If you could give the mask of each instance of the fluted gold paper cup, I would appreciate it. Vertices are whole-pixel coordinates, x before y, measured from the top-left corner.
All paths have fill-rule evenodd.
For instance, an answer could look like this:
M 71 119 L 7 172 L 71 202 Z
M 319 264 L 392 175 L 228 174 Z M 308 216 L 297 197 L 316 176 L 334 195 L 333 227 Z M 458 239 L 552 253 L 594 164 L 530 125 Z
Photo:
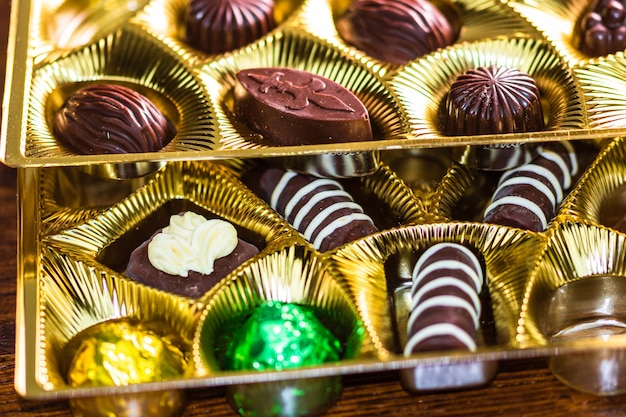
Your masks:
M 297 28 L 285 28 L 284 30 L 268 37 L 265 41 L 236 52 L 231 56 L 215 61 L 208 62 L 199 68 L 198 74 L 213 100 L 212 105 L 217 111 L 220 146 L 224 149 L 268 149 L 264 156 L 271 157 L 275 150 L 284 154 L 291 150 L 314 159 L 311 164 L 318 169 L 331 163 L 315 159 L 321 153 L 328 153 L 334 144 L 327 144 L 325 152 L 318 150 L 307 152 L 307 145 L 297 146 L 278 146 L 249 127 L 234 111 L 234 90 L 237 82 L 235 76 L 238 71 L 251 68 L 284 68 L 305 71 L 330 79 L 355 94 L 367 110 L 372 128 L 374 142 L 392 139 L 403 139 L 407 137 L 407 124 L 396 98 L 390 93 L 381 79 L 364 63 L 356 60 L 348 54 L 329 44 Z M 353 172 L 343 171 L 340 176 L 355 176 L 371 173 L 375 165 L 376 159 L 365 160 L 363 154 L 354 154 L 356 161 L 366 161 L 366 164 L 353 163 Z M 351 166 L 349 161 L 353 154 L 347 153 L 333 153 L 339 165 Z M 302 167 L 290 166 L 291 169 L 307 170 L 307 162 L 306 158 L 301 158 Z M 347 142 L 350 138 L 339 138 L 336 142 Z
M 401 341 L 405 336 L 405 330 L 397 327 L 397 322 L 408 319 L 398 312 L 407 311 L 406 286 L 411 284 L 411 271 L 419 253 L 431 245 L 442 242 L 456 242 L 475 249 L 484 259 L 487 283 L 491 302 L 484 307 L 492 309 L 493 322 L 480 330 L 486 343 L 494 343 L 492 336 L 487 336 L 492 325 L 497 335 L 497 345 L 503 348 L 517 346 L 516 333 L 518 311 L 521 306 L 527 273 L 531 270 L 536 249 L 543 239 L 540 235 L 492 225 L 464 222 L 447 222 L 401 227 L 364 238 L 342 247 L 329 256 L 344 285 L 349 288 L 365 325 L 381 359 L 389 359 L 399 354 Z M 430 352 L 434 355 L 450 355 L 450 352 Z M 471 358 L 472 352 L 465 352 L 466 359 Z M 395 300 L 400 304 L 393 306 L 390 300 Z M 510 265 L 517 265 L 512 271 Z
M 580 30 L 583 25 L 581 21 L 586 14 L 590 12 L 590 7 L 597 3 L 584 0 L 549 0 L 541 2 L 537 2 L 526 0 L 511 0 L 504 3 L 534 26 L 545 39 L 553 45 L 569 66 L 573 67 L 600 59 L 607 55 L 600 56 L 583 52 L 585 48 L 581 48 L 581 37 Z M 594 49 L 599 52 L 599 45 L 608 41 L 613 35 L 607 33 L 603 34 L 602 30 L 611 31 L 605 27 L 601 29 L 599 25 L 596 30 L 602 37 Z M 607 26 L 612 23 L 606 22 Z
M 623 359 L 626 346 L 625 329 L 626 317 L 622 289 L 626 284 L 626 264 L 621 254 L 625 244 L 625 236 L 606 228 L 566 221 L 554 229 L 530 278 L 522 307 L 519 324 L 521 338 L 529 336 L 557 349 L 555 355 L 550 358 L 550 368 L 562 382 L 578 390 L 597 395 L 612 395 L 626 392 L 626 376 Z
M 42 270 L 38 290 L 40 303 L 39 332 L 36 379 L 44 390 L 67 393 L 75 415 L 102 416 L 129 412 L 145 416 L 169 416 L 178 415 L 186 403 L 184 392 L 168 386 L 172 381 L 186 379 L 193 368 L 190 353 L 193 330 L 198 318 L 198 306 L 186 299 L 141 286 L 114 273 L 82 254 L 68 252 L 47 245 L 42 251 Z
M 440 113 L 450 87 L 456 78 L 470 69 L 492 65 L 520 70 L 533 78 L 539 90 L 545 122 L 545 131 L 557 132 L 562 130 L 587 128 L 587 119 L 581 91 L 570 70 L 556 52 L 547 42 L 527 37 L 508 37 L 460 44 L 433 54 L 410 64 L 390 75 L 389 80 L 393 94 L 397 95 L 410 120 L 411 132 L 415 137 L 435 140 L 446 136 L 440 121 Z M 466 147 L 458 147 L 461 151 L 454 154 L 459 161 L 477 169 L 506 169 L 529 161 L 524 152 L 511 153 L 512 143 L 524 147 L 524 135 L 533 135 L 533 132 L 490 135 L 458 136 L 455 140 L 467 139 L 470 144 L 474 137 L 486 144 L 487 155 L 472 159 L 462 158 L 468 154 Z M 503 163 L 498 156 L 505 158 L 515 156 L 509 163 Z M 477 155 L 475 148 L 469 155 Z M 474 145 L 478 149 L 485 145 Z
M 212 149 L 216 147 L 215 117 L 212 111 L 205 91 L 186 63 L 169 51 L 159 42 L 139 29 L 131 25 L 81 49 L 73 51 L 51 62 L 42 63 L 34 72 L 30 94 L 27 133 L 23 139 L 23 151 L 25 157 L 36 159 L 45 158 L 54 160 L 57 164 L 76 165 L 115 163 L 160 162 L 166 158 L 161 156 L 171 153 Z M 148 98 L 169 120 L 176 130 L 175 137 L 158 152 L 90 155 L 78 155 L 66 148 L 53 133 L 54 118 L 66 99 L 81 87 L 99 83 L 109 83 L 129 87 Z M 125 173 L 142 174 L 142 165 L 134 169 L 112 170 L 113 174 Z M 159 156 L 151 155 L 159 152 Z
M 451 30 L 451 44 L 441 46 L 445 47 L 464 42 L 482 40 L 498 36 L 514 36 L 519 33 L 536 34 L 534 28 L 518 15 L 498 2 L 486 0 L 461 0 L 457 1 L 439 0 L 432 3 L 448 22 Z M 389 27 L 375 27 L 376 22 L 362 22 L 361 25 L 371 28 L 376 34 L 371 40 L 377 39 L 381 49 L 378 53 L 361 49 L 342 37 L 337 27 L 345 16 L 352 2 L 344 0 L 326 0 L 316 5 L 315 14 L 311 13 L 303 16 L 303 27 L 320 37 L 328 40 L 334 44 L 346 49 L 358 56 L 371 61 L 374 68 L 381 74 L 385 74 L 403 65 L 398 62 L 390 62 L 371 56 L 380 54 L 386 42 L 393 42 L 393 36 L 385 38 L 385 32 Z M 406 62 L 422 58 L 425 55 L 416 56 Z M 414 35 L 409 33 L 407 40 Z M 397 37 L 398 31 L 393 32 Z M 402 54 L 409 55 L 406 51 Z M 424 19 L 428 19 L 428 14 Z
M 561 208 L 560 213 L 564 216 L 599 226 L 605 226 L 626 234 L 626 228 L 624 214 L 626 206 L 625 192 L 626 188 L 626 171 L 623 162 L 626 157 L 626 148 L 623 138 L 616 138 L 602 148 L 593 162 L 564 201 Z
M 212 17 L 203 23 L 203 30 L 209 35 L 216 37 L 215 44 L 211 48 L 198 40 L 203 37 L 201 33 L 188 32 L 187 25 L 200 27 L 200 22 L 188 23 L 187 19 L 190 0 L 153 0 L 132 21 L 161 39 L 173 50 L 180 54 L 187 62 L 194 63 L 208 59 L 214 59 L 218 57 L 257 42 L 262 42 L 267 36 L 293 21 L 304 6 L 306 0 L 277 0 L 272 4 L 271 9 L 267 9 L 268 15 L 265 21 L 257 20 L 264 9 L 262 4 L 253 6 L 251 10 L 247 10 L 248 4 L 237 4 L 232 6 L 233 11 L 226 8 L 210 8 L 210 2 L 206 4 L 204 14 Z M 218 42 L 217 38 L 219 31 L 223 31 Z M 265 27 L 266 31 L 261 31 L 260 27 Z M 227 12 L 232 12 L 230 19 Z M 244 38 L 250 42 L 243 43 Z M 200 15 L 200 7 L 196 14 Z M 231 34 L 226 33 L 230 28 Z M 220 13 L 224 13 L 223 20 Z M 211 22 L 215 27 L 211 28 Z
M 144 0 L 56 0 L 43 2 L 36 8 L 34 20 L 36 27 L 33 37 L 36 41 L 35 53 L 40 54 L 44 52 L 57 52 L 61 50 L 74 49 L 84 46 L 97 39 L 102 38 L 127 24 L 131 18 L 137 14 L 150 0 Z
M 598 129 L 624 128 L 626 124 L 624 120 L 626 113 L 624 109 L 624 97 L 618 93 L 626 86 L 624 78 L 626 71 L 626 58 L 623 53 L 617 53 L 597 62 L 593 62 L 579 68 L 574 68 L 574 73 L 580 83 L 588 113 L 590 127 Z
M 47 237 L 46 241 L 56 246 L 61 246 L 67 250 L 80 252 L 110 269 L 122 274 L 126 273 L 132 251 L 170 223 L 171 216 L 189 212 L 203 216 L 207 219 L 220 219 L 230 223 L 235 228 L 237 238 L 256 248 L 256 252 L 265 253 L 296 235 L 289 225 L 258 197 L 248 189 L 225 167 L 205 162 L 170 163 L 164 170 L 157 173 L 151 181 L 124 199 L 103 211 L 96 217 Z M 201 297 L 204 287 L 214 285 L 213 279 L 195 280 L 178 277 L 174 274 L 163 280 L 152 280 L 151 276 L 160 272 L 156 269 L 141 277 L 141 281 L 164 291 L 196 298 Z M 139 257 L 136 265 L 144 265 L 143 258 Z M 251 257 L 247 258 L 241 262 L 251 262 Z
M 341 375 L 298 378 L 298 371 L 312 366 L 331 366 L 338 361 L 348 360 L 370 354 L 372 347 L 351 299 L 345 290 L 328 270 L 318 254 L 306 246 L 290 245 L 264 257 L 223 281 L 202 300 L 205 306 L 194 337 L 193 356 L 197 375 L 218 375 L 223 372 L 254 372 L 254 369 L 223 369 L 231 362 L 227 360 L 233 347 L 228 345 L 243 340 L 237 336 L 237 331 L 248 326 L 250 320 L 259 320 L 259 330 L 264 328 L 262 318 L 252 315 L 269 302 L 283 304 L 283 311 L 287 306 L 310 309 L 321 324 L 316 339 L 323 340 L 327 330 L 338 340 L 340 348 L 332 362 L 315 364 L 308 361 L 309 355 L 327 348 L 325 344 L 304 349 L 301 358 L 305 366 L 283 365 L 287 358 L 281 359 L 280 350 L 271 351 L 273 337 L 256 332 L 249 337 L 258 337 L 253 354 L 259 362 L 268 364 L 257 369 L 259 382 L 228 386 L 227 393 L 230 404 L 243 415 L 272 415 L 279 416 L 318 415 L 332 405 L 338 398 L 341 392 Z M 284 345 L 284 354 L 297 355 L 301 353 L 290 350 L 293 345 L 285 345 L 276 340 L 276 348 Z M 278 324 L 278 318 L 273 318 L 271 323 L 277 323 L 280 328 L 291 328 L 294 323 Z M 262 352 L 276 358 L 275 362 L 261 359 Z M 270 379 L 263 382 L 263 374 L 267 374 Z M 310 330 L 302 328 L 302 333 L 306 334 Z M 310 318 L 302 318 L 312 325 Z M 293 340 L 294 345 L 299 345 L 298 341 Z M 301 321 L 297 326 L 305 325 Z

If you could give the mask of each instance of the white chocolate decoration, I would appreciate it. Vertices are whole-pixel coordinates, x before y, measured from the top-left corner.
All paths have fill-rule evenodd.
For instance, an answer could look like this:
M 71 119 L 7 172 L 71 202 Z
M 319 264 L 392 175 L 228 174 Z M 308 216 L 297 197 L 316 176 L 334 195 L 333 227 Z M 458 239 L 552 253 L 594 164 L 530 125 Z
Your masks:
M 237 231 L 233 225 L 226 221 L 215 219 L 207 220 L 204 216 L 191 212 L 185 212 L 184 214 L 171 216 L 169 225 L 153 237 L 148 246 L 148 258 L 153 267 L 168 274 L 187 277 L 190 271 L 194 271 L 207 275 L 213 273 L 215 260 L 227 256 L 233 252 L 238 243 Z

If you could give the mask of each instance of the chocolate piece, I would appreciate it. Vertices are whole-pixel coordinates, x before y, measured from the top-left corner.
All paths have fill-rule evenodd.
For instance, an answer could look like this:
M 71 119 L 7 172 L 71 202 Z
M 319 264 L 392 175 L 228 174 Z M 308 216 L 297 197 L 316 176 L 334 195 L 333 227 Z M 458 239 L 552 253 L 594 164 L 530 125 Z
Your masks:
M 621 184 L 605 197 L 600 207 L 598 215 L 598 221 L 603 225 L 614 229 L 623 233 L 626 233 L 626 184 Z
M 284 68 L 256 68 L 239 71 L 236 75 L 238 81 L 235 88 L 235 115 L 269 140 L 280 146 L 315 144 L 329 144 L 342 142 L 365 141 L 374 140 L 368 112 L 364 105 L 353 93 L 334 81 L 309 72 Z
M 226 52 L 242 47 L 264 36 L 276 27 L 274 16 L 274 0 L 190 0 L 185 12 L 186 40 L 190 45 L 206 53 L 215 54 Z
M 297 230 L 319 250 L 323 252 L 368 235 L 378 231 L 372 220 L 344 189 L 338 182 L 330 179 L 320 178 L 274 168 L 269 168 L 261 174 L 260 185 L 262 197 Z
M 184 353 L 176 343 L 154 330 L 152 326 L 130 319 L 120 319 L 97 324 L 81 332 L 70 341 L 64 351 L 71 359 L 67 372 L 68 384 L 73 387 L 106 386 L 123 386 L 140 383 L 162 381 L 180 377 L 184 374 L 187 364 Z
M 442 130 L 449 136 L 529 132 L 542 130 L 544 126 L 544 120 L 539 91 L 532 77 L 518 70 L 493 65 L 469 70 L 460 76 L 453 82 L 447 95 L 441 117 L 442 121 Z
M 224 366 L 226 370 L 274 370 L 278 371 L 309 365 L 315 365 L 340 360 L 341 342 L 320 321 L 315 315 L 313 309 L 309 306 L 273 301 L 269 301 L 256 308 L 251 316 L 236 330 L 226 351 Z
M 407 326 L 407 342 L 404 348 L 404 355 L 409 356 L 414 353 L 439 350 L 462 349 L 475 350 L 480 317 L 482 308 L 479 296 L 484 283 L 483 270 L 477 257 L 467 248 L 460 244 L 443 242 L 429 247 L 419 258 L 412 272 L 411 305 L 409 319 Z
M 172 216 L 169 227 L 184 229 L 180 234 L 177 230 L 172 238 L 168 228 L 160 229 L 148 240 L 135 249 L 131 254 L 125 274 L 137 282 L 175 294 L 192 298 L 198 298 L 207 292 L 223 278 L 243 263 L 258 254 L 259 250 L 255 246 L 236 237 L 236 230 L 233 238 L 228 230 L 214 229 L 205 218 L 190 211 L 181 216 Z M 156 239 L 168 239 L 160 249 L 155 249 Z M 226 224 L 234 230 L 233 226 L 226 222 L 214 219 L 222 224 Z M 151 250 L 156 251 L 156 255 L 151 256 Z M 230 245 L 225 249 L 221 249 L 224 244 Z M 191 220 L 185 218 L 195 214 Z M 180 222 L 174 226 L 175 221 Z
M 564 191 L 570 188 L 574 177 L 578 172 L 578 160 L 573 146 L 567 141 L 544 144 L 538 148 L 538 156 L 529 163 L 508 171 L 503 174 L 493 195 L 491 204 L 484 211 L 484 222 L 514 227 L 537 232 L 545 230 L 549 221 L 553 216 L 557 207 L 564 197 Z
M 450 45 L 454 43 L 458 37 L 450 22 L 440 10 L 427 0 L 354 0 L 343 15 L 336 21 L 336 29 L 345 42 L 358 48 L 374 58 L 394 64 L 404 64 L 412 60 Z
M 74 152 L 81 155 L 153 152 L 162 149 L 176 135 L 176 129 L 166 116 L 146 97 L 130 88 L 115 84 L 98 84 L 89 85 L 78 90 L 68 98 L 55 116 L 53 130 L 55 136 L 59 142 Z
M 588 56 L 595 57 L 611 54 L 626 49 L 626 1 L 622 0 L 599 0 L 591 3 L 589 8 L 585 9 L 576 27 L 574 35 L 574 43 L 579 50 Z

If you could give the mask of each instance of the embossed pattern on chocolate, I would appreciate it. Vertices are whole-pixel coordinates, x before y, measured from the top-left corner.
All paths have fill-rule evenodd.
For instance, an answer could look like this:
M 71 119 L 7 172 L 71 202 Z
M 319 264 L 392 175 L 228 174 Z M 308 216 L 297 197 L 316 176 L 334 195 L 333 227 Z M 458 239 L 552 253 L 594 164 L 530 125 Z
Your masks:
M 343 188 L 337 181 L 324 178 L 318 178 L 276 168 L 269 168 L 261 174 L 260 184 L 262 197 L 297 230 L 320 251 L 327 251 L 354 240 L 368 235 L 378 231 L 373 221 Z
M 350 91 L 334 81 L 309 72 L 285 68 L 256 68 L 239 71 L 236 75 L 238 82 L 235 88 L 235 116 L 271 141 L 279 145 L 331 144 L 333 143 L 374 140 L 368 111 L 360 100 Z
M 482 308 L 479 296 L 483 286 L 484 278 L 482 267 L 477 257 L 467 248 L 461 244 L 444 242 L 432 245 L 420 256 L 412 272 L 411 304 L 407 330 L 407 342 L 404 348 L 404 355 L 408 356 L 414 353 L 438 350 L 461 349 L 475 350 L 477 345 L 477 333 Z
M 600 0 L 592 4 L 590 8 L 586 9 L 575 30 L 579 32 L 574 34 L 574 38 L 578 39 L 577 46 L 580 51 L 589 56 L 596 57 L 611 54 L 626 49 L 626 1 L 622 0 Z
M 233 237 L 226 227 L 219 226 L 214 230 L 213 222 L 228 223 L 222 220 L 214 219 L 209 220 L 192 212 L 186 212 L 181 215 L 175 215 L 171 217 L 169 226 L 159 230 L 148 240 L 135 249 L 131 254 L 125 274 L 137 282 L 175 294 L 192 298 L 198 298 L 208 291 L 223 278 L 243 263 L 260 252 L 257 247 L 237 237 L 235 229 Z M 228 224 L 233 230 L 233 226 Z
M 442 129 L 446 135 L 468 135 L 512 133 L 539 131 L 544 128 L 544 118 L 540 100 L 540 92 L 533 78 L 520 70 L 492 65 L 471 69 L 460 75 L 452 84 L 445 100 L 445 108 L 442 113 Z
M 186 32 L 186 41 L 195 48 L 210 54 L 222 53 L 242 47 L 264 36 L 276 27 L 274 16 L 274 0 L 191 0 L 188 4 L 185 14 Z
M 353 0 L 346 12 L 336 21 L 336 29 L 345 42 L 362 50 L 371 56 L 380 60 L 395 64 L 402 64 L 454 43 L 458 36 L 445 16 L 429 0 Z
M 55 116 L 53 130 L 56 139 L 63 145 L 74 152 L 81 155 L 153 152 L 161 149 L 176 135 L 176 129 L 169 119 L 145 96 L 129 88 L 115 84 L 98 83 L 89 85 L 78 90 L 67 99 Z
M 543 144 L 538 151 L 539 155 L 529 163 L 508 171 L 503 174 L 493 195 L 491 204 L 484 211 L 484 222 L 514 227 L 537 232 L 545 230 L 549 222 L 563 198 L 565 191 L 571 187 L 574 177 L 578 172 L 578 162 L 574 147 L 567 141 Z

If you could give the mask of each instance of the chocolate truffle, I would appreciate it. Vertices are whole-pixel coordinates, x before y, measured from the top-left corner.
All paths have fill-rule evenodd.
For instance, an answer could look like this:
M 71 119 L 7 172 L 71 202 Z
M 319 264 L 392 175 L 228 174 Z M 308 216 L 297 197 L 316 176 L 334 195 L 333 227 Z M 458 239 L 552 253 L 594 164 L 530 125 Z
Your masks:
M 585 54 L 592 57 L 596 57 L 611 54 L 626 49 L 626 1 L 622 0 L 594 0 L 582 15 L 576 27 L 574 35 L 574 41 L 578 49 Z
M 482 308 L 479 296 L 484 284 L 484 275 L 480 262 L 474 253 L 461 244 L 442 242 L 430 246 L 419 258 L 412 272 L 411 303 L 407 331 L 407 342 L 404 348 L 404 355 L 409 356 L 414 353 L 439 350 L 462 349 L 475 350 L 477 343 L 477 334 Z
M 360 100 L 350 91 L 334 81 L 309 72 L 284 68 L 255 68 L 239 71 L 236 76 L 234 113 L 240 120 L 272 142 L 280 146 L 295 146 L 311 144 L 328 144 L 345 142 L 374 140 L 368 111 Z
M 262 173 L 260 180 L 261 196 L 317 249 L 323 252 L 368 235 L 378 231 L 373 221 L 343 188 L 340 183 L 332 179 L 320 178 L 276 168 L 269 168 Z
M 186 42 L 197 49 L 210 54 L 222 53 L 242 47 L 260 38 L 275 28 L 276 24 L 274 18 L 274 0 L 190 0 L 185 12 L 186 36 Z
M 492 197 L 492 203 L 484 210 L 484 222 L 514 227 L 537 232 L 545 230 L 549 221 L 553 217 L 557 207 L 563 199 L 565 190 L 569 189 L 573 182 L 573 178 L 578 172 L 578 161 L 573 145 L 566 141 L 545 144 L 539 147 L 537 156 L 530 162 L 517 168 L 506 171 L 502 176 Z
M 226 352 L 224 366 L 226 370 L 274 370 L 279 371 L 309 365 L 315 365 L 340 360 L 341 345 L 338 339 L 316 316 L 312 307 L 303 305 L 273 301 L 268 301 L 256 308 L 253 313 L 234 334 Z
M 471 69 L 461 75 L 452 83 L 445 101 L 445 107 L 442 112 L 442 129 L 445 134 L 453 136 L 460 135 L 499 134 L 539 131 L 544 128 L 544 118 L 540 100 L 540 94 L 534 79 L 520 70 L 492 65 Z
M 228 222 L 218 219 L 207 220 L 204 216 L 191 212 L 171 216 L 169 226 L 157 231 L 150 239 L 143 243 L 131 253 L 125 274 L 137 282 L 175 294 L 192 298 L 197 298 L 201 296 L 242 263 L 258 254 L 259 250 L 253 245 L 238 238 L 236 229 Z
M 54 120 L 53 132 L 59 143 L 76 153 L 82 155 L 154 152 L 163 148 L 176 135 L 176 129 L 167 117 L 145 96 L 127 87 L 115 84 L 95 83 L 79 89 L 66 100 L 57 113 Z
M 336 22 L 336 29 L 345 42 L 360 49 L 374 58 L 394 64 L 402 64 L 452 44 L 456 41 L 458 35 L 444 14 L 428 0 L 353 0 L 347 10 Z

